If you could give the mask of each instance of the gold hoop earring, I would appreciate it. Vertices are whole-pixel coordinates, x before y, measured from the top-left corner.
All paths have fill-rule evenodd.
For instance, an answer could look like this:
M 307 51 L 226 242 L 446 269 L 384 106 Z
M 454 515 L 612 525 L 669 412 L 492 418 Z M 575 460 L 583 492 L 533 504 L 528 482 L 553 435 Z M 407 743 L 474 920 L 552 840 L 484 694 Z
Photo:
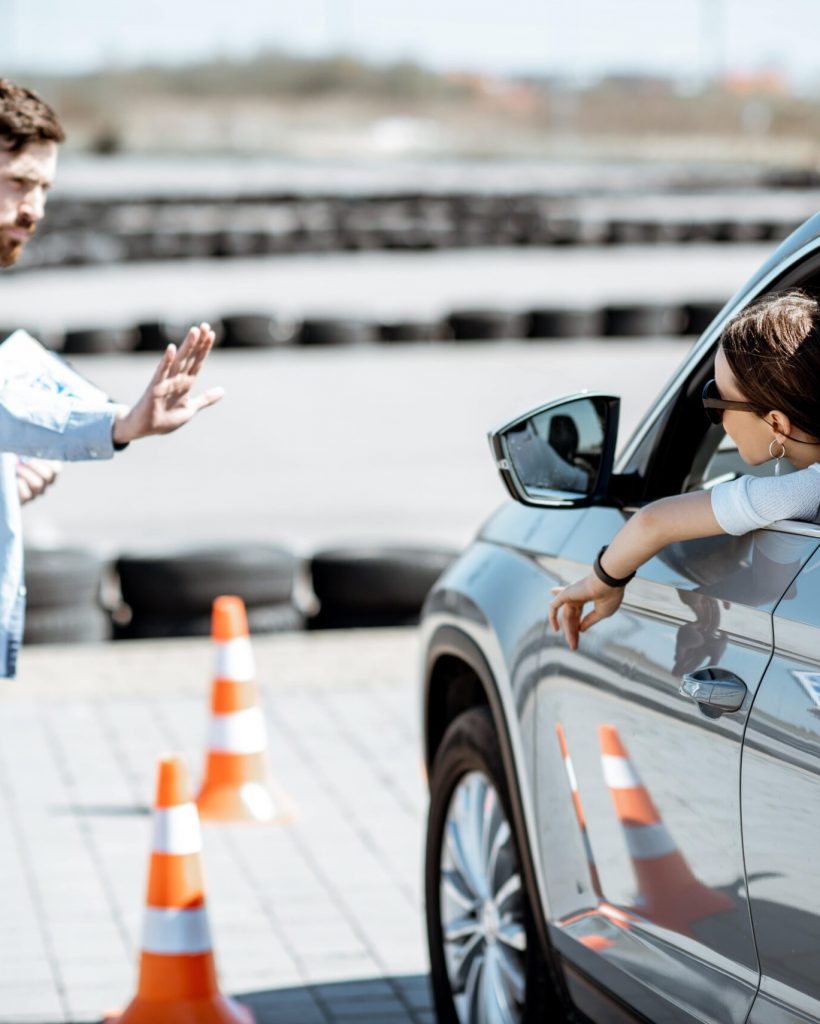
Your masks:
M 776 460 L 775 464 L 774 475 L 779 477 L 780 473 L 781 462 L 786 453 L 785 445 L 775 437 L 773 437 L 769 446 L 769 453 L 771 458 Z M 776 443 L 780 445 L 780 452 L 776 454 L 773 449 Z

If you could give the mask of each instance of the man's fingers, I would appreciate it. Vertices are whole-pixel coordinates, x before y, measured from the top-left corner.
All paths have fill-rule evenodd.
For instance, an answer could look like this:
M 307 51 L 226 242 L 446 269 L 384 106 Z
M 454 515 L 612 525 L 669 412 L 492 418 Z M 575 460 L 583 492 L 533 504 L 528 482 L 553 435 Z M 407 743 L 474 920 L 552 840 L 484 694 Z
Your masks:
M 205 359 L 211 350 L 213 346 L 215 338 L 213 331 L 208 330 L 202 337 L 193 357 L 192 364 L 186 371 L 193 377 L 198 374 Z
M 155 386 L 165 379 L 168 375 L 169 371 L 177 352 L 175 345 L 169 344 L 162 356 L 154 372 L 149 386 Z
M 193 408 L 195 412 L 200 411 L 215 404 L 224 397 L 224 388 L 220 387 L 215 387 L 204 392 L 189 402 L 189 407 Z
M 177 352 L 170 371 L 170 375 L 174 376 L 185 372 L 185 367 L 188 363 L 191 351 L 199 341 L 200 335 L 200 328 L 196 326 L 192 326 L 188 331 L 184 339 Z

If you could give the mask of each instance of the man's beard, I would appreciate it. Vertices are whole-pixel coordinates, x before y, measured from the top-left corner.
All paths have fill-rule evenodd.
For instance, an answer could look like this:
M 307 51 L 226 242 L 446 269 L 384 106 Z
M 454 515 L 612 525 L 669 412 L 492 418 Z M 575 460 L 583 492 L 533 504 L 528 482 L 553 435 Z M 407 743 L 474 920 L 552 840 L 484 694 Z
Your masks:
M 0 228 L 0 267 L 7 268 L 16 264 L 22 254 L 28 239 L 17 239 L 11 237 Z

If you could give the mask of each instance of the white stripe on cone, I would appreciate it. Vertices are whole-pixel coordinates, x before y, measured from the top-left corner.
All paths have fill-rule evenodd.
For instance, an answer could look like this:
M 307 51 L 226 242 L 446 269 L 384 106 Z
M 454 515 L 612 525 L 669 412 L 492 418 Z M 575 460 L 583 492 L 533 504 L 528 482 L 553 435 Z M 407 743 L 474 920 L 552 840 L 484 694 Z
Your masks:
M 209 750 L 217 752 L 244 754 L 258 753 L 265 750 L 267 746 L 265 720 L 260 708 L 254 707 L 227 714 L 212 716 L 210 723 L 209 742 Z
M 215 642 L 214 647 L 215 664 L 214 673 L 217 678 L 238 681 L 252 681 L 255 677 L 255 665 L 251 643 L 249 637 L 241 637 L 225 642 Z
M 564 759 L 564 764 L 572 792 L 575 793 L 578 789 L 576 776 L 575 776 L 573 764 L 569 756 Z
M 155 809 L 153 817 L 153 843 L 152 848 L 155 852 L 182 855 L 197 853 L 202 850 L 202 842 L 198 811 L 193 802 L 172 807 Z
M 604 777 L 607 784 L 611 789 L 628 789 L 642 787 L 642 782 L 632 766 L 631 762 L 622 757 L 604 754 L 601 756 Z
M 662 823 L 638 826 L 625 826 L 623 830 L 630 855 L 633 859 L 640 860 L 654 859 L 677 851 L 677 846 L 666 828 Z
M 143 952 L 164 955 L 196 954 L 210 951 L 212 947 L 206 908 L 187 909 L 147 907 L 144 921 L 142 947 Z

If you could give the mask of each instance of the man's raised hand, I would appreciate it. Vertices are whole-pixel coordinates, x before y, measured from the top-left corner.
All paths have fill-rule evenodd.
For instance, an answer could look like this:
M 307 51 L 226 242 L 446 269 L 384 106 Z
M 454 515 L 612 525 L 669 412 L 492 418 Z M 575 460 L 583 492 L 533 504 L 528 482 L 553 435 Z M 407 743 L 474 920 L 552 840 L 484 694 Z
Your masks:
M 214 333 L 206 322 L 191 328 L 178 350 L 173 344 L 168 346 L 146 390 L 138 401 L 130 410 L 124 411 L 114 424 L 113 437 L 115 444 L 124 444 L 143 437 L 172 432 L 188 422 L 201 410 L 218 402 L 224 393 L 222 388 L 213 388 L 191 398 L 191 392 L 199 371 L 214 342 Z

